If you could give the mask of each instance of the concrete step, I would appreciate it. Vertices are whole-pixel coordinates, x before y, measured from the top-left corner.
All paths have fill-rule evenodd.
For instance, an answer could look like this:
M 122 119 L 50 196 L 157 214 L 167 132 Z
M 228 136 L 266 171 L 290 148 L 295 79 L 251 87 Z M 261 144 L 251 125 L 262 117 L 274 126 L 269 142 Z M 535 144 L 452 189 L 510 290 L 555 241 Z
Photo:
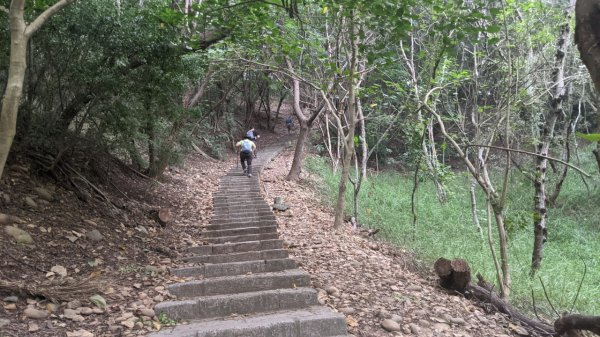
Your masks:
M 284 259 L 260 260 L 218 264 L 210 264 L 199 266 L 189 267 L 174 269 L 170 271 L 174 275 L 180 277 L 202 277 L 206 278 L 215 277 L 239 275 L 251 273 L 257 273 L 274 272 L 297 268 L 297 265 L 294 260 L 288 258 Z
M 213 211 L 217 216 L 226 215 L 240 217 L 245 217 L 246 214 L 254 212 L 272 212 L 272 208 L 265 203 L 264 205 L 260 205 L 244 207 L 234 206 L 213 206 Z
M 260 291 L 280 289 L 292 289 L 300 287 L 310 287 L 310 275 L 304 271 L 296 269 L 277 272 L 242 275 L 229 276 L 182 282 L 169 285 L 167 287 L 171 294 L 175 295 L 178 299 L 205 296 L 222 295 L 236 293 L 256 292 Z
M 157 315 L 163 313 L 171 319 L 178 320 L 203 319 L 218 317 L 226 317 L 233 314 L 242 315 L 273 311 L 297 309 L 318 305 L 317 296 L 317 292 L 311 288 L 301 287 L 303 288 L 270 290 L 235 294 L 208 296 L 188 300 L 176 301 L 169 301 L 158 303 L 154 308 Z
M 195 321 L 190 324 L 177 326 L 172 329 L 165 329 L 156 333 L 149 334 L 148 337 L 276 337 L 353 337 L 347 334 L 345 319 L 342 314 L 336 313 L 325 307 L 312 307 L 300 310 L 276 312 L 248 317 L 234 317 L 222 320 L 202 321 Z
M 250 227 L 278 226 L 275 219 L 261 220 L 257 218 L 249 217 L 248 218 L 236 221 L 231 221 L 219 224 L 213 224 L 207 225 L 203 228 L 208 231 L 213 231 L 231 229 Z
M 211 238 L 226 237 L 254 234 L 277 233 L 277 225 L 271 225 L 269 226 L 258 226 L 239 228 L 216 230 L 201 231 L 201 236 L 204 238 Z
M 246 242 L 230 243 L 226 244 L 204 245 L 189 248 L 187 253 L 200 256 L 203 255 L 213 255 L 235 253 L 253 251 L 279 249 L 283 247 L 283 240 L 278 239 L 274 240 L 252 241 Z
M 285 249 L 275 249 L 271 250 L 251 251 L 235 253 L 216 255 L 191 256 L 182 258 L 185 262 L 202 264 L 211 263 L 211 264 L 222 263 L 236 262 L 258 260 L 281 259 L 289 258 L 289 252 Z
M 236 217 L 227 215 L 223 216 L 213 216 L 210 221 L 210 223 L 215 225 L 228 223 L 233 222 L 241 222 L 249 219 L 260 220 L 271 220 L 275 221 L 276 219 L 272 211 L 262 211 L 260 212 L 246 212 L 244 216 Z
M 243 210 L 262 206 L 269 206 L 267 203 L 262 200 L 258 201 L 248 200 L 241 200 L 243 201 L 235 202 L 213 202 L 213 208 L 224 207 Z
M 203 241 L 209 243 L 216 244 L 233 243 L 237 242 L 256 241 L 275 239 L 279 239 L 278 233 L 265 233 L 263 234 L 253 234 L 234 236 L 221 237 L 211 238 L 203 238 Z

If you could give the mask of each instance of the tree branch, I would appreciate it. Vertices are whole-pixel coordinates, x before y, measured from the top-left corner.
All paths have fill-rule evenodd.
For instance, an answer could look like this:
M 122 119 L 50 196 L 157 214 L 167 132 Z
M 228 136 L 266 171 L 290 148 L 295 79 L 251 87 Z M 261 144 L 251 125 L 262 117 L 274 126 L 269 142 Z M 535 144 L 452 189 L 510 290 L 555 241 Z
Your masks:
M 504 147 L 490 145 L 470 144 L 465 146 L 465 148 L 474 147 L 482 147 L 507 151 L 525 154 L 537 157 L 541 157 L 545 159 L 555 161 L 572 168 L 585 176 L 589 178 L 592 176 L 581 169 L 571 164 L 560 159 L 555 158 L 541 155 L 536 153 L 523 150 L 506 148 Z
M 66 6 L 72 3 L 77 0 L 62 0 L 47 9 L 41 14 L 29 25 L 27 27 L 25 31 L 25 36 L 28 38 L 32 36 L 50 17 L 56 13 L 61 9 Z

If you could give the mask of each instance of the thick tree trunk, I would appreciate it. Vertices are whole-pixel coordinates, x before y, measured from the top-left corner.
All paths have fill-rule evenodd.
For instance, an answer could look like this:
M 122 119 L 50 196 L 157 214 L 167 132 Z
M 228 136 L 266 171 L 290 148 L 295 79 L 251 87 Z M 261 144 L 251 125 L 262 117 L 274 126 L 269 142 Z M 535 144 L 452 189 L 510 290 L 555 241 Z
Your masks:
M 554 136 L 556 123 L 558 119 L 563 113 L 563 102 L 566 95 L 566 91 L 564 79 L 565 57 L 568 50 L 570 32 L 569 25 L 566 24 L 561 27 L 561 31 L 557 43 L 557 50 L 555 56 L 554 68 L 552 72 L 552 78 L 553 90 L 550 97 L 550 101 L 551 109 L 546 116 L 544 125 L 542 126 L 540 143 L 536 147 L 536 152 L 541 156 L 536 158 L 536 168 L 534 176 L 534 215 L 533 219 L 534 235 L 534 243 L 532 255 L 531 275 L 533 276 L 540 268 L 543 255 L 543 246 L 547 239 L 547 207 L 546 182 L 546 174 L 548 162 L 547 158 Z M 570 9 L 565 16 L 570 17 Z
M 576 17 L 575 42 L 577 43 L 581 59 L 588 69 L 598 91 L 600 92 L 600 44 L 597 42 L 600 41 L 600 25 L 597 23 L 600 22 L 600 0 L 577 0 L 575 10 Z

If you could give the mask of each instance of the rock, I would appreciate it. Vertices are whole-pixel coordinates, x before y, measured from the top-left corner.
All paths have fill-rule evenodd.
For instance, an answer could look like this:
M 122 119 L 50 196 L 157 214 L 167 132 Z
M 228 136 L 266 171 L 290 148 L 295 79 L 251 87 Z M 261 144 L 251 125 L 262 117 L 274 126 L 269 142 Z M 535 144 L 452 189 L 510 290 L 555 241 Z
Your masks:
M 323 289 L 330 295 L 339 294 L 339 289 L 338 289 L 334 286 L 327 286 Z
M 10 324 L 11 321 L 8 319 L 0 319 L 0 328 L 1 328 L 9 324 Z
M 413 323 L 411 323 L 410 325 L 409 323 L 410 330 L 413 334 L 418 335 L 420 333 L 421 329 L 419 326 Z
M 38 206 L 36 202 L 30 197 L 26 197 L 25 200 L 25 204 L 30 207 L 33 208 L 37 208 Z
M 82 329 L 79 330 L 71 332 L 67 332 L 67 337 L 94 337 L 94 335 L 92 332 Z
M 387 319 L 391 317 L 391 314 L 385 309 L 381 309 L 377 311 L 376 315 L 381 318 Z
M 121 316 L 115 319 L 116 322 L 120 322 L 125 321 L 134 317 L 134 314 L 130 312 L 126 312 Z
M 40 187 L 36 187 L 38 188 L 34 188 L 34 190 L 39 197 L 44 200 L 51 202 L 54 200 L 53 194 L 49 191 L 47 189 Z
M 463 318 L 457 317 L 449 317 L 448 321 L 454 324 L 461 325 L 467 324 L 466 323 L 466 322 Z
M 17 221 L 16 220 L 17 218 L 8 214 L 0 213 L 0 224 L 10 224 Z
M 81 302 L 78 300 L 75 300 L 68 302 L 66 306 L 69 309 L 75 309 L 81 307 Z
M 66 277 L 67 275 L 67 271 L 65 267 L 58 265 L 54 266 L 53 266 L 50 271 L 55 273 L 62 277 Z
M 130 329 L 133 329 L 134 325 L 135 327 L 135 323 L 134 321 L 130 319 L 131 320 L 126 320 L 121 322 L 121 326 L 122 325 Z
M 36 323 L 30 322 L 28 325 L 28 332 L 35 332 L 39 330 L 40 329 L 38 325 Z
M 411 285 L 407 287 L 406 286 L 406 290 L 411 291 L 421 291 L 423 288 L 419 285 Z
M 48 317 L 49 313 L 47 311 L 39 310 L 34 308 L 28 307 L 23 312 L 26 317 L 34 319 L 42 319 Z
M 6 310 L 16 310 L 17 308 L 15 303 L 10 303 L 2 307 Z
M 155 316 L 155 311 L 153 309 L 143 308 L 139 310 L 140 314 L 144 316 L 149 317 L 151 318 Z
M 403 321 L 403 317 L 399 315 L 395 314 L 392 314 L 390 318 L 392 320 L 398 323 L 401 323 Z
M 4 302 L 9 302 L 13 303 L 18 302 L 18 297 L 16 296 L 8 296 L 3 299 Z
M 289 208 L 289 206 L 284 204 L 273 204 L 272 206 L 273 210 L 284 211 L 288 210 Z
M 396 322 L 390 319 L 386 319 L 381 322 L 381 326 L 386 330 L 391 332 L 392 331 L 400 331 L 401 329 L 400 325 Z
M 432 325 L 432 329 L 435 331 L 445 331 L 450 330 L 450 326 L 446 323 L 435 323 Z
M 355 311 L 355 309 L 351 307 L 343 307 L 338 310 L 344 314 L 349 315 L 354 313 Z
M 33 240 L 30 234 L 24 230 L 14 226 L 5 226 L 5 233 L 13 237 L 17 243 L 24 244 L 33 244 Z
M 86 307 L 81 307 L 77 309 L 81 315 L 90 315 L 94 313 L 92 308 Z
M 86 237 L 91 241 L 98 242 L 96 241 L 100 241 L 103 239 L 103 235 L 96 229 L 89 231 L 86 233 Z

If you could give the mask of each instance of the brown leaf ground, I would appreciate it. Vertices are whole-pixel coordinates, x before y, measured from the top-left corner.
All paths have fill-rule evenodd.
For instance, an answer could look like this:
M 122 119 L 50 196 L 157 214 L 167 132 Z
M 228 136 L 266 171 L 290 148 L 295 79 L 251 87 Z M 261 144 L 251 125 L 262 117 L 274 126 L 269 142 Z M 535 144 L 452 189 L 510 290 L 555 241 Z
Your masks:
M 2 230 L 0 236 L 0 336 L 142 336 L 169 322 L 151 316 L 148 310 L 156 303 L 170 298 L 163 285 L 175 281 L 166 272 L 187 247 L 198 243 L 197 235 L 201 227 L 209 222 L 212 208 L 211 193 L 218 188 L 218 180 L 235 161 L 217 162 L 209 161 L 197 154 L 191 154 L 181 168 L 170 168 L 160 182 L 143 179 L 133 173 L 113 172 L 112 184 L 98 185 L 119 208 L 93 197 L 84 202 L 72 192 L 56 186 L 52 179 L 40 177 L 33 167 L 23 162 L 8 168 L 0 185 L 0 212 L 18 217 L 17 226 L 29 232 L 35 241 L 33 245 L 18 244 Z M 333 217 L 330 209 L 322 205 L 314 186 L 319 183 L 317 177 L 303 175 L 304 179 L 298 183 L 283 180 L 292 162 L 292 153 L 286 150 L 262 174 L 264 195 L 268 200 L 281 195 L 291 207 L 289 211 L 277 214 L 281 234 L 301 268 L 311 273 L 314 286 L 319 288 L 322 303 L 346 314 L 350 332 L 357 336 L 506 336 L 519 329 L 499 314 L 488 314 L 461 297 L 448 295 L 436 287 L 433 278 L 414 272 L 416 263 L 402 250 L 353 232 L 348 226 L 338 230 L 332 230 Z M 156 221 L 152 213 L 161 208 L 170 208 L 174 220 L 163 228 Z M 380 321 L 391 316 L 401 322 L 402 331 L 390 333 L 381 328 Z M 81 293 L 69 292 L 60 285 L 89 279 Z M 28 307 L 44 311 L 55 310 L 48 317 L 35 319 L 24 315 Z M 55 200 L 45 203 L 34 190 L 37 186 L 52 191 Z M 264 134 L 259 145 L 288 142 L 277 135 Z M 90 303 L 89 296 L 99 293 L 108 305 L 100 310 Z M 84 235 L 95 229 L 103 235 L 100 241 L 91 241 Z M 57 299 L 56 304 L 45 298 L 19 292 L 19 288 Z M 66 267 L 67 277 L 48 272 L 55 266 Z M 26 205 L 25 197 L 30 197 L 39 205 L 35 208 Z M 76 311 L 74 316 L 65 314 L 68 308 Z

